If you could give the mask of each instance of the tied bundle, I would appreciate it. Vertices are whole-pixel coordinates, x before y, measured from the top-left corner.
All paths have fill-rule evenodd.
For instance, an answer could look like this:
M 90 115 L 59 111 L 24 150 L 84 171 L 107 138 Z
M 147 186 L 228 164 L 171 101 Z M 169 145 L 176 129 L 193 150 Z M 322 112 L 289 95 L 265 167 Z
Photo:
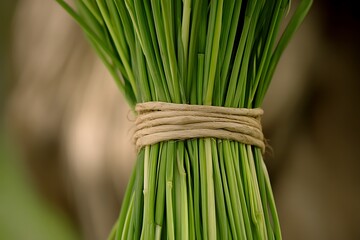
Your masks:
M 264 145 L 260 122 L 262 112 L 260 108 L 277 64 L 283 51 L 294 33 L 303 20 L 312 4 L 312 0 L 301 0 L 278 42 L 279 29 L 290 7 L 290 0 L 141 0 L 75 0 L 76 11 L 63 0 L 57 0 L 80 25 L 96 51 L 115 80 L 119 88 L 126 98 L 131 108 L 138 111 L 137 128 L 134 138 L 138 149 L 136 164 L 127 188 L 119 217 L 108 239 L 281 239 L 281 232 L 269 178 L 263 158 Z

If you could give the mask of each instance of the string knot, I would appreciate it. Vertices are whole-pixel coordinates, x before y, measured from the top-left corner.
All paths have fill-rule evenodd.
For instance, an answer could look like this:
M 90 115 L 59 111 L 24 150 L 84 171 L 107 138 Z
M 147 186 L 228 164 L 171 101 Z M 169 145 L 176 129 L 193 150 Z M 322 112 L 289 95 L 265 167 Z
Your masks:
M 263 110 L 259 108 L 254 109 L 221 107 L 217 106 L 180 104 L 160 102 L 147 102 L 137 104 L 135 109 L 138 114 L 137 118 L 135 122 L 136 126 L 134 136 L 135 145 L 138 150 L 145 146 L 165 141 L 174 140 L 182 140 L 198 138 L 212 138 L 233 140 L 242 143 L 257 146 L 264 152 L 265 148 L 264 137 L 262 132 L 261 117 L 263 114 Z

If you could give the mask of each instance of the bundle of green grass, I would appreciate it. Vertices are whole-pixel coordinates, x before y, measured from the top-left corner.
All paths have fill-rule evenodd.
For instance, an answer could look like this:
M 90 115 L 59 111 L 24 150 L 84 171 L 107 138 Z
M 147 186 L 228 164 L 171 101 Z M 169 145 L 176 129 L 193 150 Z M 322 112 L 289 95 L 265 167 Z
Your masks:
M 109 70 L 133 110 L 138 103 L 151 102 L 164 102 L 181 104 L 221 106 L 228 108 L 260 108 L 279 59 L 290 39 L 303 20 L 311 5 L 312 0 L 301 0 L 282 35 L 278 38 L 280 27 L 290 8 L 290 0 L 96 0 L 75 0 L 76 11 L 63 0 L 57 0 L 74 18 L 80 25 L 99 56 Z M 141 147 L 138 153 L 136 164 L 128 185 L 118 219 L 108 239 L 281 239 L 281 232 L 269 178 L 260 148 L 255 146 L 232 140 L 207 137 L 182 140 L 173 139 Z

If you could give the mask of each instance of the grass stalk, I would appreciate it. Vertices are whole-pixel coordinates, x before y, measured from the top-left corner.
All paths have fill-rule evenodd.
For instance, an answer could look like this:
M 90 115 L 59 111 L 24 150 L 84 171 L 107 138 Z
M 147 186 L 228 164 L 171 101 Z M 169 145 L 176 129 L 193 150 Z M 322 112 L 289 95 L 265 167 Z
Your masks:
M 78 22 L 133 110 L 137 103 L 156 101 L 205 105 L 214 105 L 236 108 L 251 108 L 260 107 L 282 53 L 310 9 L 313 0 L 301 0 L 278 42 L 281 25 L 290 7 L 290 0 L 267 1 L 263 0 L 244 1 L 240 0 L 143 0 L 75 0 L 76 11 L 64 0 L 55 0 Z M 199 239 L 274 240 L 282 239 L 279 221 L 269 178 L 261 150 L 252 146 L 224 139 L 202 138 L 182 141 L 171 140 L 144 147 L 138 153 L 136 165 L 129 182 L 118 219 L 108 239 L 135 239 L 152 240 Z

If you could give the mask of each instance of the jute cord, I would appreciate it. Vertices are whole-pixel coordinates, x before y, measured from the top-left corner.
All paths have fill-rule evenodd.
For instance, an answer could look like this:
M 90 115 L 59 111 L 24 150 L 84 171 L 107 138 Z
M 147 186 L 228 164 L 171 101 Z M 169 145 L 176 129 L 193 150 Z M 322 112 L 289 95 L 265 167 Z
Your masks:
M 261 117 L 263 114 L 263 110 L 258 108 L 254 109 L 220 107 L 216 106 L 198 105 L 179 104 L 160 102 L 148 102 L 137 104 L 135 109 L 138 114 L 135 123 L 136 124 L 134 136 L 135 145 L 138 150 L 145 146 L 165 141 L 174 140 L 182 140 L 198 138 L 208 138 L 227 139 L 259 147 L 264 153 L 265 149 L 264 138 L 261 125 Z

